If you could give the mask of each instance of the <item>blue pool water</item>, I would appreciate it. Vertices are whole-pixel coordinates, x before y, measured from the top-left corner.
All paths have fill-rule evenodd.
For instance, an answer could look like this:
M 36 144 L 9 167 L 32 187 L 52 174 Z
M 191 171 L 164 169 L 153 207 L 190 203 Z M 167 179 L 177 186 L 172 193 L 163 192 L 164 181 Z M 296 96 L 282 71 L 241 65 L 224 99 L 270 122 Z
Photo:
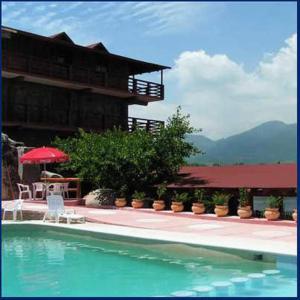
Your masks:
M 143 296 L 200 295 L 209 296 L 285 296 L 296 296 L 296 263 L 293 257 L 275 257 L 268 255 L 263 256 L 268 262 L 259 260 L 261 256 L 243 252 L 230 252 L 223 250 L 214 250 L 194 246 L 115 237 L 107 235 L 92 235 L 85 233 L 80 233 L 47 227 L 19 224 L 21 225 L 2 225 L 2 296 Z M 272 270 L 273 275 L 264 275 L 265 270 Z M 259 275 L 250 275 L 254 273 Z

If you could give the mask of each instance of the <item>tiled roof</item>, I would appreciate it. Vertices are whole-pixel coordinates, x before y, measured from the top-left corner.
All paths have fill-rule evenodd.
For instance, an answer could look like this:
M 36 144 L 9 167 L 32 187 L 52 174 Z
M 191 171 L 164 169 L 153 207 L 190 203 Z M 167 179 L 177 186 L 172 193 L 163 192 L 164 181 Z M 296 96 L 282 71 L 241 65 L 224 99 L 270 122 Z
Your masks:
M 272 164 L 250 165 L 240 165 L 218 166 L 185 166 L 180 169 L 179 173 L 178 180 L 167 187 L 171 188 L 196 188 L 200 187 L 215 188 L 243 188 L 241 187 L 250 188 L 297 188 L 297 166 L 295 162 L 290 164 Z

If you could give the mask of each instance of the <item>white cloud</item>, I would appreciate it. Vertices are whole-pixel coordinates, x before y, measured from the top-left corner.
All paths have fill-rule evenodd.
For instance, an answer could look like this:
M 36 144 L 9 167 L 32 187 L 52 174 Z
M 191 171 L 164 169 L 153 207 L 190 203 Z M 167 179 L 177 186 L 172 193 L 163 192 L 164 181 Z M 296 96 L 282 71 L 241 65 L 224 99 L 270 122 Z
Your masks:
M 212 138 L 219 138 L 238 133 L 270 120 L 279 120 L 289 123 L 296 122 L 297 94 L 297 34 L 295 34 L 285 41 L 286 45 L 273 55 L 268 54 L 267 59 L 262 60 L 254 72 L 248 72 L 240 65 L 224 54 L 210 55 L 203 50 L 183 52 L 176 60 L 174 67 L 166 74 L 165 79 L 167 99 L 162 102 L 151 104 L 145 108 L 134 106 L 130 109 L 130 114 L 134 116 L 163 119 L 170 115 L 176 105 L 181 105 L 185 112 L 190 113 L 193 126 L 204 129 L 202 133 Z M 168 86 L 173 89 L 168 92 Z M 175 95 L 172 100 L 169 95 Z
M 100 26 L 106 25 L 109 29 L 113 26 L 120 26 L 125 22 L 129 22 L 143 24 L 145 28 L 144 34 L 159 35 L 175 32 L 182 31 L 193 26 L 200 18 L 204 18 L 207 13 L 208 9 L 212 10 L 210 4 L 205 3 L 183 2 L 77 2 L 58 2 L 54 3 L 48 2 L 37 2 L 41 4 L 32 9 L 27 9 L 26 13 L 32 20 L 32 24 L 24 23 L 22 24 L 18 18 L 19 14 L 16 10 L 16 7 L 24 7 L 25 4 L 28 5 L 35 2 L 11 2 L 2 4 L 3 17 L 8 26 L 16 24 L 20 27 L 30 28 L 34 31 L 41 30 L 41 23 L 45 25 L 45 20 L 44 11 L 55 10 L 56 14 L 45 19 L 50 22 L 60 22 L 57 20 L 63 20 L 68 14 L 72 14 L 76 19 L 76 24 L 70 29 L 75 31 L 79 27 L 88 28 L 95 25 L 95 20 Z M 88 16 L 83 23 L 82 16 Z M 47 27 L 45 30 L 49 31 Z

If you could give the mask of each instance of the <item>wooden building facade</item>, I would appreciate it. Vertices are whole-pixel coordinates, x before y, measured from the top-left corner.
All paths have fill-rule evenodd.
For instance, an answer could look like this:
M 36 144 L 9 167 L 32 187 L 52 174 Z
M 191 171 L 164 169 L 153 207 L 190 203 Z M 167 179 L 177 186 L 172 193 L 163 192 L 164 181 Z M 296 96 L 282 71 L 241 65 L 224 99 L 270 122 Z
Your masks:
M 29 146 L 37 146 L 49 143 L 55 135 L 62 136 L 67 136 L 74 133 L 80 128 L 90 131 L 102 132 L 115 126 L 120 127 L 125 130 L 133 130 L 133 126 L 142 127 L 150 131 L 156 131 L 160 121 L 131 118 L 128 117 L 128 105 L 146 105 L 152 101 L 160 101 L 164 99 L 163 71 L 169 67 L 136 60 L 109 53 L 102 43 L 85 46 L 76 45 L 65 32 L 48 37 L 38 35 L 2 26 L 2 108 L 3 132 L 7 133 L 11 138 L 24 142 Z M 135 78 L 137 75 L 157 71 L 161 72 L 161 83 L 156 83 Z

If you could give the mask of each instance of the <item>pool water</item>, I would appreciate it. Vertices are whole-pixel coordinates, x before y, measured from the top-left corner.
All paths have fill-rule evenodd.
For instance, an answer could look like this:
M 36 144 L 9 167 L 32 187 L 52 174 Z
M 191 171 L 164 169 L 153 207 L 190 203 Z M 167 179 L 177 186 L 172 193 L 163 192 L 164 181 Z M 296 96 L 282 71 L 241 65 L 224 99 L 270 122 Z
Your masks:
M 123 296 L 178 296 L 182 295 L 215 296 L 252 296 L 256 297 L 269 296 L 296 296 L 296 261 L 290 257 L 283 257 L 263 256 L 269 261 L 253 260 L 261 257 L 251 253 L 222 251 L 187 245 L 116 237 L 116 236 L 89 234 L 42 226 L 20 224 L 20 225 L 2 225 L 2 296 Z M 229 281 L 234 278 L 243 278 L 239 284 Z M 263 274 L 267 270 L 273 270 L 270 275 Z M 259 275 L 249 275 L 255 273 Z

